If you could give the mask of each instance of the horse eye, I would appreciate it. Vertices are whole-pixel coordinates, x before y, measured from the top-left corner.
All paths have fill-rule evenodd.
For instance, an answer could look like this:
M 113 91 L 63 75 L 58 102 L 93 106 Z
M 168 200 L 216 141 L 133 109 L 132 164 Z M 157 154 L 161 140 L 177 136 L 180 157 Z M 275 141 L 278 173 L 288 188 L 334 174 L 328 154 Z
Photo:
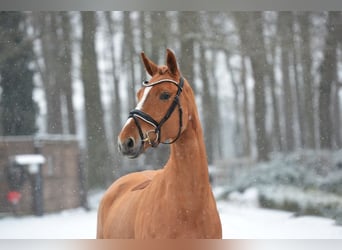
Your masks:
M 166 92 L 162 92 L 164 93 L 161 93 L 160 98 L 160 100 L 168 100 L 170 97 L 171 96 L 170 93 Z

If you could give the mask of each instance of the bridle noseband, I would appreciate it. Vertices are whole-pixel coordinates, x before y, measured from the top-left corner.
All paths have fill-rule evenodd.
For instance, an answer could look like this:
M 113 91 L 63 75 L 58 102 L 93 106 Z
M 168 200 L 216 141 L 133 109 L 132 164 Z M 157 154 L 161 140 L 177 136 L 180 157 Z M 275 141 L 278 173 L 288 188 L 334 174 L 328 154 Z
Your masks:
M 171 144 L 175 142 L 180 136 L 182 128 L 182 110 L 181 106 L 179 102 L 179 97 L 183 89 L 184 81 L 183 77 L 181 77 L 179 83 L 173 80 L 169 79 L 163 79 L 156 82 L 149 83 L 148 81 L 145 81 L 141 84 L 146 87 L 151 87 L 162 83 L 169 82 L 174 84 L 178 89 L 173 101 L 163 118 L 158 122 L 146 113 L 138 109 L 135 109 L 130 112 L 128 118 L 133 118 L 134 121 L 138 129 L 141 140 L 141 147 L 143 147 L 144 143 L 147 142 L 153 147 L 157 147 L 159 143 L 167 144 Z M 177 137 L 170 142 L 161 142 L 161 128 L 163 124 L 167 121 L 172 114 L 176 107 L 178 105 L 179 115 L 179 128 L 178 132 Z M 148 131 L 144 134 L 142 130 L 138 119 L 139 119 L 153 126 L 156 129 Z M 156 137 L 154 141 L 151 140 L 149 136 L 150 133 L 155 133 Z

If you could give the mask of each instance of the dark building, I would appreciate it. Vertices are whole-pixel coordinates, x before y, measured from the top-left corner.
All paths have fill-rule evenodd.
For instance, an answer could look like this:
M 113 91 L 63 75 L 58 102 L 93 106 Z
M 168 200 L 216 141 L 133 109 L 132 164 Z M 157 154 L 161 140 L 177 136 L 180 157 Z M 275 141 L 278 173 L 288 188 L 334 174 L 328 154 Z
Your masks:
M 41 198 L 42 208 L 44 213 L 54 212 L 66 209 L 75 208 L 81 206 L 83 190 L 81 184 L 80 157 L 79 142 L 75 136 L 54 136 L 37 137 L 27 136 L 20 136 L 0 137 L 0 212 L 4 215 L 12 211 L 7 195 L 10 190 L 10 186 L 8 182 L 8 168 L 14 165 L 11 160 L 15 155 L 32 154 L 39 154 L 45 157 L 45 163 L 40 165 L 41 193 Z M 32 175 L 27 171 L 27 167 L 23 166 L 24 171 L 23 182 L 18 189 L 21 194 L 21 199 L 17 206 L 17 214 L 34 214 L 34 202 Z

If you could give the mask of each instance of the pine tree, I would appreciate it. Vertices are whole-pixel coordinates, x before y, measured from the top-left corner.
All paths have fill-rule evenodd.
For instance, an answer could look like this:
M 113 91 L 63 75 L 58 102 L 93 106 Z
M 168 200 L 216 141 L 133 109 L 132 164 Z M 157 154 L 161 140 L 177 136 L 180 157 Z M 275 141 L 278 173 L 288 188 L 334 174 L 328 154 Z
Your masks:
M 19 12 L 0 12 L 0 19 L 0 85 L 2 90 L 0 103 L 1 111 L 1 117 L 2 135 L 30 135 L 36 133 L 36 127 L 35 120 L 37 112 L 37 107 L 32 97 L 34 87 L 33 78 L 33 70 L 29 68 L 33 57 L 32 45 L 25 37 L 25 33 L 22 26 L 25 16 Z

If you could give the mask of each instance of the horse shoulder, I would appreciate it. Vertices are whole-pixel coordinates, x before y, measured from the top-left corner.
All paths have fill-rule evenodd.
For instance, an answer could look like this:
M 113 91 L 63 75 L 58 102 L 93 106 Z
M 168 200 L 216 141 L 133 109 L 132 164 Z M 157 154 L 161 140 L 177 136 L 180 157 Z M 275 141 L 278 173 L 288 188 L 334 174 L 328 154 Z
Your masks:
M 143 190 L 144 189 L 149 186 L 149 185 L 152 181 L 155 176 L 163 170 L 147 170 L 140 173 L 143 176 L 144 180 L 143 180 L 137 184 L 137 185 L 133 187 L 131 191 Z
M 104 194 L 100 202 L 98 213 L 97 238 L 104 238 L 103 231 L 106 223 L 105 222 L 106 218 L 109 218 L 111 213 L 113 213 L 114 206 L 120 205 L 120 199 L 126 199 L 131 192 L 131 191 L 140 190 L 146 188 L 149 184 L 155 175 L 159 171 L 149 170 L 144 171 L 132 173 L 121 177 L 110 186 Z
M 129 186 L 130 179 L 129 176 L 125 176 L 120 178 L 116 181 L 107 189 L 102 198 L 99 205 L 97 219 L 97 238 L 102 238 L 104 237 L 103 232 L 106 218 L 108 218 L 108 216 L 111 210 L 113 204 L 125 193 Z

